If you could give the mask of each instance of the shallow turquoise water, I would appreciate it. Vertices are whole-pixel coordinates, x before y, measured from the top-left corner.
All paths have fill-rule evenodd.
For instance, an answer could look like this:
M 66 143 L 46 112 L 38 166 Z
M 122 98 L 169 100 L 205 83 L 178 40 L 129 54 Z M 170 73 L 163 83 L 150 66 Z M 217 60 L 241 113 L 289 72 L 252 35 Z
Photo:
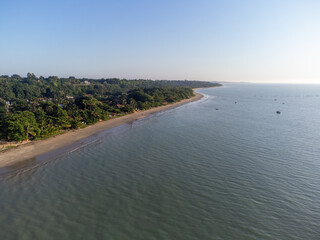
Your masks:
M 238 84 L 219 88 L 198 90 L 207 96 L 201 100 L 100 134 L 82 143 L 73 151 L 54 160 L 45 161 L 40 158 L 8 171 L 0 177 L 0 239 L 250 239 L 299 239 L 317 240 L 320 233 L 320 85 L 268 85 Z M 277 109 L 281 111 L 280 115 L 276 114 Z

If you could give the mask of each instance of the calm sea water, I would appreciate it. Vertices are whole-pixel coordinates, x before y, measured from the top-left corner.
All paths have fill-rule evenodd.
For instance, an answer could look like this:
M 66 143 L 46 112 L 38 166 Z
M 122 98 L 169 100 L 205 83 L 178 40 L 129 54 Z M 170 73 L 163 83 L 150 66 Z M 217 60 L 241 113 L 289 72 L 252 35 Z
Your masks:
M 0 177 L 0 239 L 87 239 L 234 239 L 238 240 L 263 239 L 313 240 L 320 239 L 320 85 L 265 85 L 237 84 L 219 88 L 198 90 L 206 96 L 201 100 L 100 134 L 86 141 L 83 147 L 50 161 L 32 160 L 23 167 L 16 167 Z

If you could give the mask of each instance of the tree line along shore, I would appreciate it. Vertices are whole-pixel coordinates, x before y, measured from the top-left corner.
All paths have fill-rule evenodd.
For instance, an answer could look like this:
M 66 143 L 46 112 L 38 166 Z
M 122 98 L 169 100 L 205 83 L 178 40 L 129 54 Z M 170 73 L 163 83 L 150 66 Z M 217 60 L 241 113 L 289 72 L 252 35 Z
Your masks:
M 99 121 L 103 121 L 130 113 L 144 110 L 180 101 L 194 96 L 192 88 L 199 88 L 220 86 L 221 84 L 201 81 L 131 80 L 113 78 L 107 79 L 81 79 L 73 77 L 65 78 L 59 78 L 55 76 L 45 77 L 37 77 L 29 72 L 26 78 L 18 75 L 6 76 L 0 76 L 0 139 L 3 141 L 26 141 L 46 138 L 60 133 L 66 130 L 81 128 L 94 124 Z

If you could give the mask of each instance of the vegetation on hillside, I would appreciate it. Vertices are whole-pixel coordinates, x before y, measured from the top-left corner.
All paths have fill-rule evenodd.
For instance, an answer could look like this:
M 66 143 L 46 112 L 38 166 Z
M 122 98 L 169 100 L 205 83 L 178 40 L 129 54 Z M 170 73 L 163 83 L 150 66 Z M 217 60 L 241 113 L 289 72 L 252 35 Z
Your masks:
M 47 78 L 41 77 L 37 77 L 33 74 L 28 73 L 27 77 L 23 78 L 18 75 L 6 76 L 0 76 L 0 138 L 5 140 L 14 141 L 30 140 L 45 137 L 56 134 L 63 130 L 80 128 L 94 123 L 121 115 L 151 108 L 179 101 L 193 96 L 192 88 L 203 87 L 213 87 L 219 85 L 215 83 L 195 81 L 162 81 L 140 80 L 102 79 L 97 80 L 93 79 L 60 78 L 53 76 Z

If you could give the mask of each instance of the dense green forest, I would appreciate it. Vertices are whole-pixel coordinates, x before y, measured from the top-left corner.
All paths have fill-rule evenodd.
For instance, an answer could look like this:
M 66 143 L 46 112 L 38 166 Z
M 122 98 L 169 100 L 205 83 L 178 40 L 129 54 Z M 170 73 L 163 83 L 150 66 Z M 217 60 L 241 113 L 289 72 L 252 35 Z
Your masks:
M 130 80 L 111 78 L 113 79 L 78 79 L 74 77 L 64 78 L 60 78 L 53 76 L 47 78 L 41 77 L 37 77 L 33 74 L 28 73 L 26 79 L 18 75 L 6 76 L 0 76 L 0 138 L 4 140 L 15 141 L 29 140 L 41 138 L 59 133 L 63 130 L 80 128 L 104 120 L 136 111 L 143 110 L 179 101 L 193 96 L 192 88 L 217 86 L 220 84 L 215 83 L 196 81 L 174 81 Z

